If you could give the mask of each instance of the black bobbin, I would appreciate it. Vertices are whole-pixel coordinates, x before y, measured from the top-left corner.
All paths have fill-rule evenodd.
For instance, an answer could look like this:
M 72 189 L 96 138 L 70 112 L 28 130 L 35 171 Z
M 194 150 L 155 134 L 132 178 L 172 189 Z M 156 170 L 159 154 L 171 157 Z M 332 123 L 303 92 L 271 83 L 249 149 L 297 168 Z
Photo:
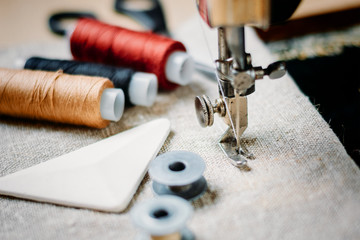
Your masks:
M 198 155 L 194 153 L 185 151 L 173 151 L 161 155 L 156 158 L 150 163 L 149 172 L 150 175 L 153 180 L 153 190 L 156 195 L 175 195 L 188 200 L 194 200 L 200 197 L 205 191 L 207 187 L 207 183 L 205 179 L 202 175 L 205 169 L 205 164 L 202 158 Z

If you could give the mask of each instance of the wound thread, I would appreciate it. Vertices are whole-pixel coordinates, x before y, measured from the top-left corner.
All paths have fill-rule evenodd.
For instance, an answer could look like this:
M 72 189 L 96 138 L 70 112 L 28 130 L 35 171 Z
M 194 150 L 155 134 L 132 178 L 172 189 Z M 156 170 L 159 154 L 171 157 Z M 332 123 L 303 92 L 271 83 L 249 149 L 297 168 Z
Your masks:
M 99 77 L 75 76 L 65 74 L 61 71 L 53 72 L 25 70 L 17 70 L 0 68 L 0 114 L 18 117 L 49 121 L 79 125 L 83 125 L 96 128 L 105 128 L 110 121 L 102 119 L 100 111 L 100 102 L 103 91 L 107 88 L 113 88 L 113 83 L 108 79 Z
M 94 62 L 107 64 L 124 67 L 129 67 L 138 71 L 153 73 L 157 76 L 160 89 L 169 90 L 175 89 L 178 85 L 169 81 L 166 77 L 165 68 L 168 58 L 171 54 L 177 51 L 186 52 L 185 48 L 183 44 L 177 41 L 149 32 L 138 32 L 107 24 L 91 19 L 83 19 L 79 20 L 70 40 L 71 51 L 74 59 L 82 61 Z
M 150 236 L 151 240 L 181 240 L 182 238 L 181 234 L 180 232 L 176 232 L 176 233 L 169 234 L 164 236 Z
M 118 88 L 123 90 L 125 97 L 125 105 L 128 107 L 133 106 L 130 100 L 129 93 L 129 86 L 131 79 L 135 72 L 134 70 L 127 68 L 116 67 L 102 64 L 86 62 L 75 61 L 67 60 L 49 59 L 38 57 L 32 57 L 27 60 L 24 67 L 25 69 L 53 71 L 62 70 L 65 74 L 82 75 L 104 77 L 108 79 L 113 82 L 115 88 Z

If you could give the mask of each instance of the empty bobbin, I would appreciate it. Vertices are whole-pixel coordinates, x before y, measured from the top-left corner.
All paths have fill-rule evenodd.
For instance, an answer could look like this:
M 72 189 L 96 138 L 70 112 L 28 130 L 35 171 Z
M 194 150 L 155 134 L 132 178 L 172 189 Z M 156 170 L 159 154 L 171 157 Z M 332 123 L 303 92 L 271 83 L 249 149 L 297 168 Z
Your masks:
M 149 172 L 150 175 L 153 180 L 153 185 L 152 185 L 154 193 L 158 195 L 175 195 L 188 200 L 194 200 L 200 197 L 205 192 L 207 185 L 205 178 L 202 175 L 205 169 L 205 164 L 202 158 L 198 155 L 194 153 L 185 151 L 173 151 L 161 155 L 156 158 L 150 163 Z
M 155 198 L 139 204 L 134 207 L 130 213 L 132 221 L 135 226 L 140 232 L 135 239 L 140 240 L 161 239 L 182 240 L 193 240 L 195 238 L 191 231 L 186 227 L 186 222 L 191 216 L 193 212 L 192 206 L 188 202 L 181 198 L 174 196 L 161 196 L 156 198 Z

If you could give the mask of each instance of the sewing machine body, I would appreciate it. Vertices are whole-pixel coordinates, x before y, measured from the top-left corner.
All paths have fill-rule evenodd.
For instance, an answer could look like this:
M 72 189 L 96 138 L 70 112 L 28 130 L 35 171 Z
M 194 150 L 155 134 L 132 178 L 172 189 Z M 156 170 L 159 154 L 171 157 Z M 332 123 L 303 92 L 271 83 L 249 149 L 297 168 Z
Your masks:
M 268 26 L 270 17 L 270 0 L 197 0 L 197 4 L 199 12 L 204 21 L 211 27 L 236 26 L 236 27 L 244 25 L 252 25 L 260 27 Z

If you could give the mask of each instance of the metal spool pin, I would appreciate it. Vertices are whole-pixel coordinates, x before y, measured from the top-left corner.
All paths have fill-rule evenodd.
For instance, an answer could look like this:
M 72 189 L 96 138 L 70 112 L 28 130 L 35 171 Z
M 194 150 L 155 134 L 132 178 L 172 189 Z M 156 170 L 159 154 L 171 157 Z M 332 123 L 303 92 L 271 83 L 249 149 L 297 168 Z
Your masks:
M 205 192 L 207 185 L 205 178 L 202 175 L 205 169 L 205 164 L 202 158 L 198 155 L 194 153 L 185 151 L 173 151 L 161 155 L 156 158 L 150 163 L 149 172 L 150 176 L 153 180 L 153 190 L 156 195 L 175 195 L 183 198 L 187 200 L 194 200 L 200 197 Z
M 159 239 L 166 240 L 164 239 L 173 240 L 194 240 L 195 238 L 191 231 L 186 227 L 186 223 L 193 213 L 193 207 L 185 200 L 175 196 L 161 196 L 136 205 L 130 213 L 133 224 L 141 231 L 136 238 L 138 240 L 154 240 Z

